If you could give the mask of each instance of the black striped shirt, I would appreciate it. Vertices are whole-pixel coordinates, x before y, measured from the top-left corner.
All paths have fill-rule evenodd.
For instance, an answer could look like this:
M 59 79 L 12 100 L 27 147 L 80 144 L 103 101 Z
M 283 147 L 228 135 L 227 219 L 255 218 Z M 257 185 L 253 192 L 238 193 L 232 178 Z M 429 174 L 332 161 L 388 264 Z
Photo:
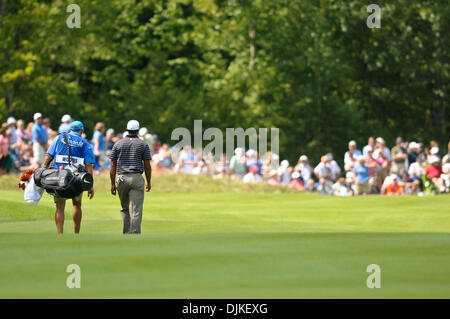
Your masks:
M 117 168 L 118 174 L 134 173 L 138 173 L 142 174 L 144 170 L 144 160 L 151 160 L 151 155 L 150 150 L 148 144 L 141 140 L 136 136 L 128 136 L 115 143 L 110 156 L 110 160 L 117 160 Z

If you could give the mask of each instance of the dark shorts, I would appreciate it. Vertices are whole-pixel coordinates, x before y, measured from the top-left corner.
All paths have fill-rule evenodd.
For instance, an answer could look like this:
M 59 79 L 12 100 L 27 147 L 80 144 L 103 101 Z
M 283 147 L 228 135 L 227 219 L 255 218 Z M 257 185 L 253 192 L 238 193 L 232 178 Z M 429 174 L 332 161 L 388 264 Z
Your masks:
M 69 200 L 69 199 L 61 197 L 58 195 L 54 195 L 54 202 L 56 203 L 62 200 Z M 74 201 L 77 202 L 81 202 L 83 193 L 81 193 L 81 194 L 71 199 Z

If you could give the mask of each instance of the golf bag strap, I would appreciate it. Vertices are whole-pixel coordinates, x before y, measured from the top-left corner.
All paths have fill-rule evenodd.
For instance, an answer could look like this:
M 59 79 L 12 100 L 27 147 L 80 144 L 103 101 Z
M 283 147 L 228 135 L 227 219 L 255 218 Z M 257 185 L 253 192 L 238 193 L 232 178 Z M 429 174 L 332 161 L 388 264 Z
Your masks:
M 72 162 L 71 158 L 70 147 L 68 142 L 67 133 L 65 132 L 63 132 L 63 136 L 66 144 L 68 155 L 68 161 L 70 167 Z

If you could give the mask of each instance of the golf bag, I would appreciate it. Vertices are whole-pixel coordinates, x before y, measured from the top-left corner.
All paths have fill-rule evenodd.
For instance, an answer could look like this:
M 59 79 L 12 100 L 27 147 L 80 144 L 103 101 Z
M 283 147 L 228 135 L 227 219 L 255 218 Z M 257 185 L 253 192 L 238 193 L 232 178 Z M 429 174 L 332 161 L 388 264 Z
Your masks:
M 63 198 L 73 198 L 79 195 L 84 191 L 90 190 L 93 185 L 93 177 L 88 172 L 84 166 L 72 164 L 70 149 L 66 133 L 63 133 L 68 152 L 68 166 L 63 169 L 47 168 L 37 168 L 34 173 L 34 178 L 36 185 L 45 189 L 49 193 L 53 195 L 57 195 Z

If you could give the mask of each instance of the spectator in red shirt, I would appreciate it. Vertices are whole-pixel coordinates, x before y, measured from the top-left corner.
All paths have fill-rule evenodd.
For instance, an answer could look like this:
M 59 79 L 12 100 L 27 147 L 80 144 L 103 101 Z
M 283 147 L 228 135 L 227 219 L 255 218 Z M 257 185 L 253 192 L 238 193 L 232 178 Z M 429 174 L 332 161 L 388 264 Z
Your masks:
M 429 157 L 428 161 L 430 164 L 425 169 L 425 171 L 427 178 L 431 180 L 437 188 L 440 191 L 443 187 L 443 181 L 441 177 L 442 171 L 442 166 L 441 168 L 439 157 L 433 155 Z

